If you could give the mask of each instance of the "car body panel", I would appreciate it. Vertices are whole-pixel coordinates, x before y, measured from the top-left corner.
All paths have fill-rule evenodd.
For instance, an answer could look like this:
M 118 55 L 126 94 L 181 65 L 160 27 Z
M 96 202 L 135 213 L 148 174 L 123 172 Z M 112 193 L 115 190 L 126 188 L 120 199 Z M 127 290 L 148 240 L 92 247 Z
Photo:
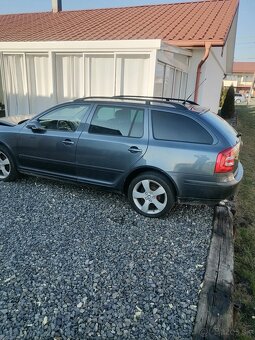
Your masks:
M 33 115 L 18 115 L 20 116 L 15 116 L 1 117 L 0 120 L 0 125 L 14 126 L 18 124 L 23 121 L 31 119 L 35 116 Z
M 236 93 L 234 99 L 237 104 L 246 102 L 247 100 L 244 94 Z
M 76 172 L 75 163 L 75 152 L 78 139 L 80 135 L 80 131 L 73 132 L 59 131 L 46 131 L 43 133 L 36 133 L 24 126 L 18 140 L 18 158 L 19 166 L 22 170 L 27 169 L 45 172 L 43 171 L 58 173 L 62 176 L 69 175 L 74 177 Z M 74 144 L 64 144 L 69 141 Z
M 208 111 L 198 112 L 167 106 L 143 104 L 126 102 L 118 103 L 119 106 L 136 106 L 144 109 L 144 132 L 142 138 L 108 135 L 89 132 L 89 127 L 97 105 L 112 103 L 111 101 L 91 100 L 85 103 L 90 106 L 75 132 L 50 130 L 44 131 L 34 131 L 29 127 L 41 117 L 55 109 L 83 102 L 71 102 L 58 105 L 29 120 L 21 122 L 28 117 L 20 117 L 13 120 L 0 121 L 0 144 L 4 145 L 11 153 L 20 172 L 81 183 L 95 184 L 121 192 L 125 192 L 127 180 L 135 174 L 146 171 L 157 171 L 164 175 L 174 185 L 178 202 L 217 202 L 234 194 L 243 176 L 243 169 L 241 163 L 236 159 L 235 172 L 214 174 L 215 164 L 218 153 L 241 142 L 240 138 L 235 130 L 219 117 Z M 153 135 L 151 112 L 152 109 L 162 110 L 188 116 L 202 126 L 212 136 L 212 144 L 205 144 L 155 139 Z

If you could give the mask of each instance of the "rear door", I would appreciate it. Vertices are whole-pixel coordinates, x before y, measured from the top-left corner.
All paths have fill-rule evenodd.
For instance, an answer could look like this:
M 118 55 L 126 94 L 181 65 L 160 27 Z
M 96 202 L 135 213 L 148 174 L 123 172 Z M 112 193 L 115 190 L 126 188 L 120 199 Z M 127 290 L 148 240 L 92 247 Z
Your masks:
M 148 114 L 144 108 L 139 108 L 104 104 L 106 105 L 97 105 L 90 116 L 87 124 L 78 141 L 76 159 L 78 181 L 87 181 L 108 186 L 116 186 L 121 177 L 131 169 L 138 160 L 142 158 L 147 149 L 148 141 Z

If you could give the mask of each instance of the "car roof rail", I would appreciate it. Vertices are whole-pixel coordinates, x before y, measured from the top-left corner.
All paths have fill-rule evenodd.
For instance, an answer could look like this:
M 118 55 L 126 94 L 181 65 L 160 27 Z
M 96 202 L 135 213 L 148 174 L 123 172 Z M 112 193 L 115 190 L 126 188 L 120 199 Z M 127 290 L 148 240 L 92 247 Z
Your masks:
M 117 95 L 115 96 L 91 96 L 79 98 L 74 100 L 74 102 L 78 101 L 96 99 L 109 99 L 107 100 L 120 99 L 132 100 L 141 101 L 146 101 L 146 104 L 149 104 L 151 102 L 164 103 L 170 103 L 175 106 L 179 106 L 183 107 L 186 103 L 193 105 L 198 105 L 196 102 L 184 99 L 178 98 L 163 97 L 155 96 L 147 96 L 127 95 Z
M 195 105 L 199 105 L 199 104 L 193 101 L 180 98 L 167 97 L 153 96 L 146 96 L 128 95 L 116 95 L 118 96 L 114 96 L 114 98 L 127 98 L 137 99 L 135 98 L 142 99 L 147 99 L 152 101 L 157 100 L 170 102 L 173 101 L 181 102 L 181 104 L 183 104 L 187 103 Z

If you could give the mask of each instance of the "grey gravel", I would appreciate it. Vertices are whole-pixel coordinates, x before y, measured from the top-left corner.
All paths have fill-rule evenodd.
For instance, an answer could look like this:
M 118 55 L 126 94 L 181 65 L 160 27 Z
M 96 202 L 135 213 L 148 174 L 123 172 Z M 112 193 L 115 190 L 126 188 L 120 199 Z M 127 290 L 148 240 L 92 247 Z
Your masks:
M 210 239 L 213 214 L 213 209 L 205 206 L 180 206 L 175 208 L 170 215 L 163 219 L 149 219 L 139 215 L 131 209 L 125 197 L 87 187 L 81 187 L 35 178 L 23 178 L 16 182 L 8 183 L 0 183 L 0 307 L 0 339 L 166 339 L 190 339 L 196 314 L 199 290 L 203 278 Z

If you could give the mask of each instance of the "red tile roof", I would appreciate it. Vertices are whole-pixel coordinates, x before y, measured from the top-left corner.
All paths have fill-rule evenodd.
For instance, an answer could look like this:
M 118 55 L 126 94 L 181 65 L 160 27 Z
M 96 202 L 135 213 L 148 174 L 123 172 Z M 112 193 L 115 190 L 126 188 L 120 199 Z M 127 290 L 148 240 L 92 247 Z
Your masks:
M 255 73 L 255 62 L 234 62 L 233 65 L 233 73 L 251 73 L 251 74 Z
M 167 42 L 182 46 L 203 46 L 205 41 L 209 41 L 216 45 L 223 45 L 226 41 L 233 19 L 238 8 L 239 0 L 206 0 L 202 1 L 169 4 L 100 9 L 90 10 L 64 11 L 56 13 L 48 12 L 38 13 L 20 14 L 0 15 L 0 41 L 4 42 L 17 41 L 63 41 L 106 40 L 145 39 L 161 39 Z

